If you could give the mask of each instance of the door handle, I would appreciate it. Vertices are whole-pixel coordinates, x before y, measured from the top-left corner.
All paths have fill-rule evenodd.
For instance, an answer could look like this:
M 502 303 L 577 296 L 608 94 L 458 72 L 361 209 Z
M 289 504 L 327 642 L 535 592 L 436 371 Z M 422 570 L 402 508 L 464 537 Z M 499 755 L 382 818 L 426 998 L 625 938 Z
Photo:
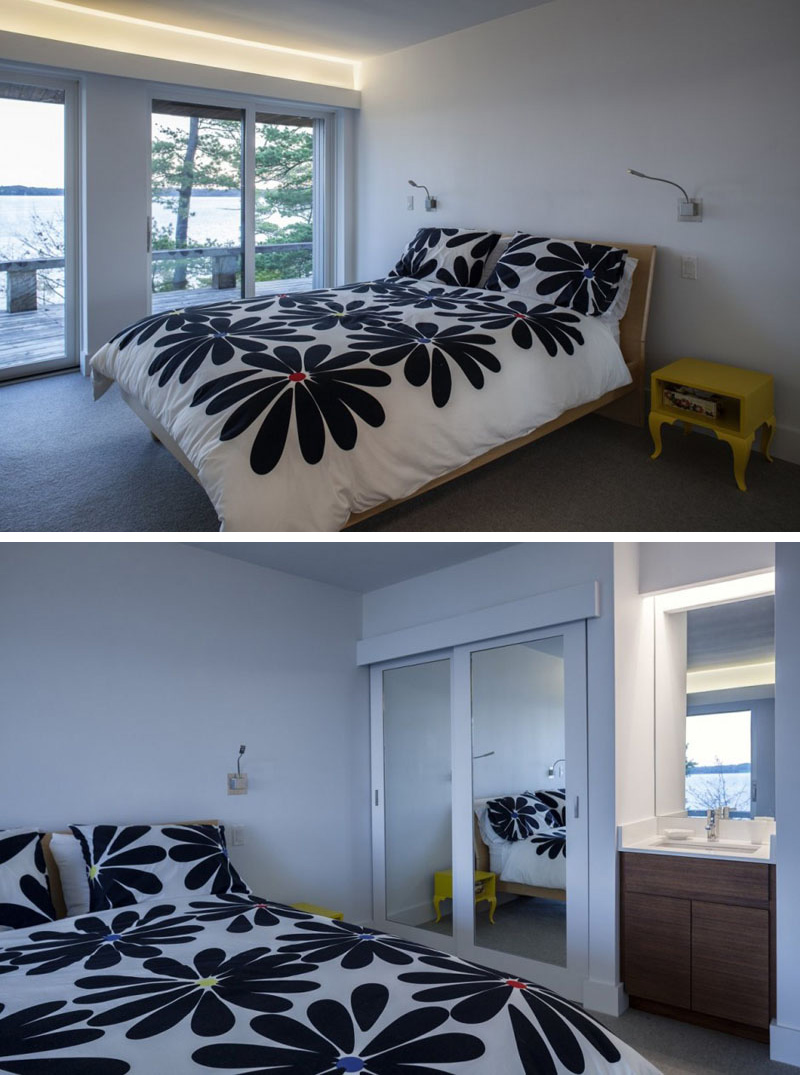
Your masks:
M 575 819 L 579 818 L 580 814 L 580 797 L 576 795 L 574 803 L 574 810 L 573 815 Z

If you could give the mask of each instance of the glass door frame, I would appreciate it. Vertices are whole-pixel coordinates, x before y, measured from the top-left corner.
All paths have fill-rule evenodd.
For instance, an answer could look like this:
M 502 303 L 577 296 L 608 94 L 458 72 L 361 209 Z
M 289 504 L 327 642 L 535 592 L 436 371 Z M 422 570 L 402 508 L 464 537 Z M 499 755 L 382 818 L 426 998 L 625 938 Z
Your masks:
M 497 966 L 579 1001 L 589 972 L 588 725 L 586 620 L 582 619 L 371 664 L 370 668 L 371 760 L 372 781 L 373 923 L 380 930 L 490 966 Z M 570 848 L 567 857 L 567 966 L 561 967 L 474 944 L 474 879 L 471 672 L 470 659 L 473 652 L 558 636 L 563 638 L 567 829 Z M 389 920 L 386 913 L 386 859 L 384 799 L 383 672 L 387 669 L 423 664 L 450 658 L 452 812 L 453 936 L 440 935 L 424 929 Z M 502 915 L 502 905 L 498 905 L 497 915 Z
M 585 620 L 453 647 L 452 679 L 454 685 L 451 699 L 457 723 L 453 735 L 453 868 L 454 874 L 453 911 L 457 952 L 460 957 L 487 966 L 497 965 L 580 1002 L 589 967 L 588 816 L 588 747 L 586 637 Z M 564 682 L 565 772 L 567 837 L 567 959 L 566 968 L 475 944 L 475 909 L 473 887 L 473 762 L 471 653 L 555 637 L 563 637 Z M 498 904 L 495 921 L 502 915 L 502 904 Z
M 0 80 L 28 86 L 56 89 L 64 92 L 64 278 L 65 282 L 64 307 L 64 355 L 53 358 L 32 361 L 0 370 L 0 383 L 63 370 L 77 369 L 80 365 L 81 255 L 81 207 L 80 166 L 82 151 L 80 112 L 80 81 L 10 66 L 0 66 Z
M 256 114 L 270 111 L 314 120 L 312 243 L 312 288 L 328 287 L 333 280 L 335 223 L 337 215 L 337 192 L 335 186 L 336 134 L 338 111 L 272 99 L 241 95 L 228 92 L 161 84 L 150 86 L 148 96 L 148 113 L 152 116 L 154 100 L 172 101 L 179 104 L 214 106 L 240 110 L 242 114 L 242 291 L 244 296 L 254 295 L 255 257 L 255 211 L 256 189 L 255 163 L 256 143 Z M 152 253 L 148 243 L 147 262 L 149 308 L 152 313 Z M 152 208 L 152 176 L 148 168 L 147 205 Z M 150 234 L 151 218 L 148 213 L 147 233 Z

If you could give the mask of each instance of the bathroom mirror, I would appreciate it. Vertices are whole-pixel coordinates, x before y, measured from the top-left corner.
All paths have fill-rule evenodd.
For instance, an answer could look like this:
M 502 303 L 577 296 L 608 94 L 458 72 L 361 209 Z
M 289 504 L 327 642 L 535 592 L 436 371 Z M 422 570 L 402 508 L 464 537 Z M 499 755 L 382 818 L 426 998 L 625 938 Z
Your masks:
M 656 815 L 705 816 L 707 809 L 728 807 L 731 819 L 775 818 L 774 775 L 774 694 L 775 672 L 774 625 L 774 594 L 725 603 L 667 612 L 656 626 Z

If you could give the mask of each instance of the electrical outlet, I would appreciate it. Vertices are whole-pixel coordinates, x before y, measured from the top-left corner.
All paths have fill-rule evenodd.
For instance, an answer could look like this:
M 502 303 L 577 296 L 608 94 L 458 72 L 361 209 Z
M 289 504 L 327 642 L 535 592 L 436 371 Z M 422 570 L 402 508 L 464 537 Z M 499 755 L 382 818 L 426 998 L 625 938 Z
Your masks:
M 698 268 L 697 257 L 692 255 L 683 255 L 681 258 L 681 277 L 684 279 L 693 280 L 697 280 L 697 272 Z
M 244 832 L 244 826 L 238 825 L 232 826 L 232 841 L 234 846 L 240 846 L 245 843 Z
M 407 210 L 412 211 L 414 208 L 414 195 L 407 195 Z

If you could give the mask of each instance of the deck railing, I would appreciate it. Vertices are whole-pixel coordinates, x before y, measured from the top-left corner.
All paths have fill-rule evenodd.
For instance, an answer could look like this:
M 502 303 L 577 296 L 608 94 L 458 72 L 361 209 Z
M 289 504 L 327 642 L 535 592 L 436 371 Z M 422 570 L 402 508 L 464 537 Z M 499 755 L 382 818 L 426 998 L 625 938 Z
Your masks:
M 62 258 L 34 258 L 0 262 L 0 273 L 7 273 L 6 310 L 9 314 L 36 310 L 38 302 L 38 271 L 64 267 L 66 259 Z M 232 246 L 228 247 L 199 247 L 151 251 L 152 261 L 180 260 L 201 257 L 210 257 L 212 265 L 212 288 L 217 289 L 228 289 L 236 287 L 236 277 L 241 268 L 241 247 Z M 312 249 L 312 242 L 259 244 L 255 245 L 255 253 L 279 252 Z

